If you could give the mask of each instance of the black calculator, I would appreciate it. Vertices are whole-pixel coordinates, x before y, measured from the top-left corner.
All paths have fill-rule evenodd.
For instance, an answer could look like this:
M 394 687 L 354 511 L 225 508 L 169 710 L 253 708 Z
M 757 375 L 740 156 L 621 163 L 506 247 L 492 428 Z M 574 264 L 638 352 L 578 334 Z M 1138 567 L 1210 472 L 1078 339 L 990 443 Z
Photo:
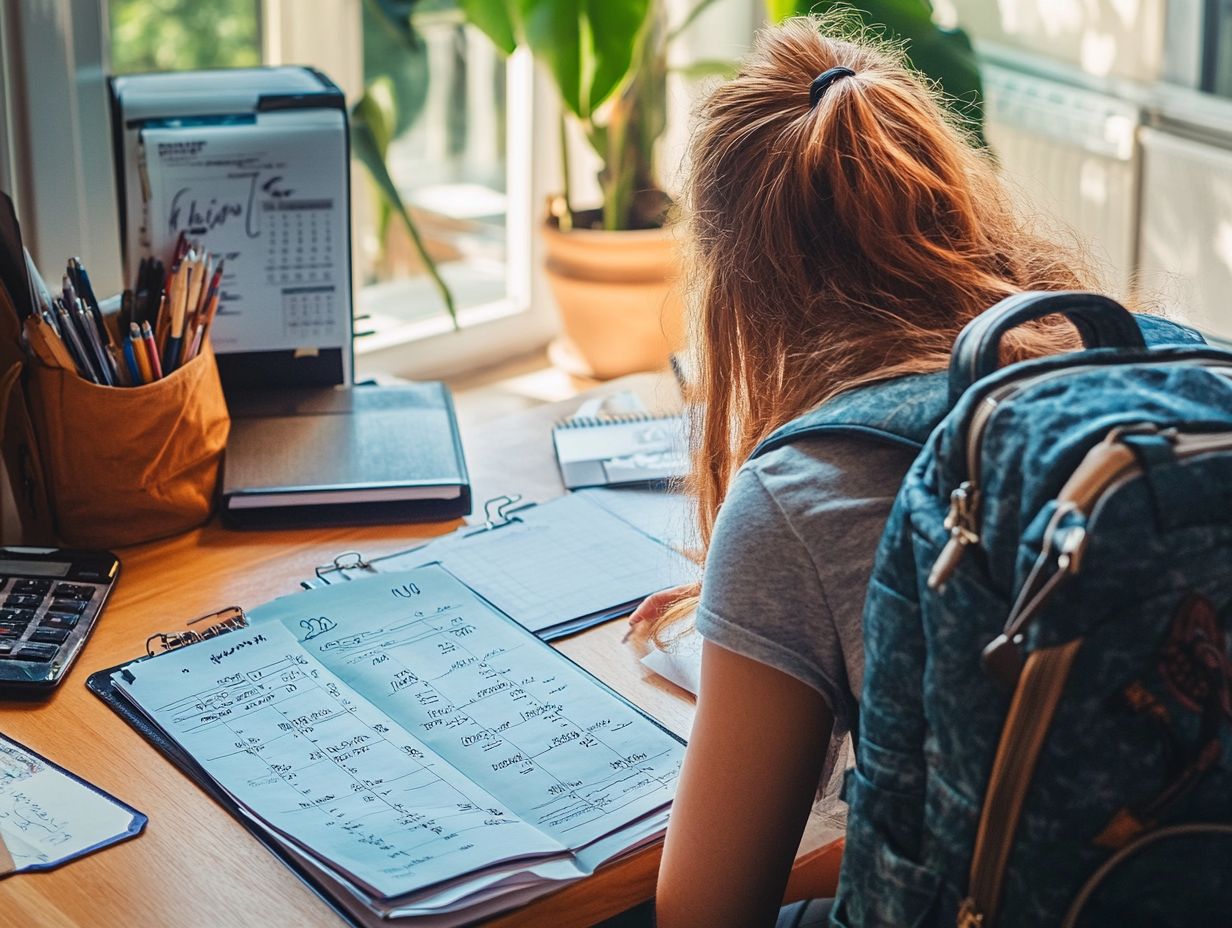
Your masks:
M 35 696 L 48 693 L 62 680 L 89 636 L 119 576 L 120 561 L 110 552 L 34 547 L 0 547 L 0 698 Z

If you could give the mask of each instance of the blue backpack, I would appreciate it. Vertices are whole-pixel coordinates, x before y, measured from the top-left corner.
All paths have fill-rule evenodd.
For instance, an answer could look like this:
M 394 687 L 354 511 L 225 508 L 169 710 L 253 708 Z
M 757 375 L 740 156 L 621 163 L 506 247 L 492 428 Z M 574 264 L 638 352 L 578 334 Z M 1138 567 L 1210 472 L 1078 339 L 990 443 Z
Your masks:
M 1232 542 L 1232 354 L 1206 347 L 1198 333 L 1149 317 L 1134 317 L 1110 299 L 1083 293 L 1030 293 L 1009 298 L 975 320 L 959 335 L 948 374 L 904 378 L 844 395 L 780 430 L 758 450 L 836 430 L 923 448 L 899 491 L 878 552 L 864 613 L 866 664 L 855 766 L 845 781 L 849 815 L 838 900 L 831 921 L 838 926 L 910 926 L 1200 925 L 1232 922 Z M 1000 337 L 1015 325 L 1060 312 L 1077 326 L 1086 350 L 997 368 Z

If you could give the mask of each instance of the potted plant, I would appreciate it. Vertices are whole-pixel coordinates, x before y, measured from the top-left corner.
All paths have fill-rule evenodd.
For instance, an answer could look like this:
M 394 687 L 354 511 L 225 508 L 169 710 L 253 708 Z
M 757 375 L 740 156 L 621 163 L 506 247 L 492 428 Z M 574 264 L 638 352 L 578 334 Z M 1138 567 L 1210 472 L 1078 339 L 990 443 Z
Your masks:
M 655 146 L 666 125 L 667 45 L 711 0 L 699 0 L 682 24 L 669 31 L 660 0 L 572 0 L 461 0 L 468 17 L 506 53 L 525 45 L 553 79 L 561 104 L 562 188 L 551 200 L 543 227 L 546 250 L 545 270 L 560 311 L 563 333 L 549 349 L 554 362 L 572 372 L 602 378 L 664 366 L 670 352 L 682 346 L 684 335 L 682 303 L 676 285 L 680 264 L 675 240 L 665 224 L 670 201 L 658 185 L 654 167 Z M 566 144 L 565 119 L 574 123 L 602 164 L 598 177 L 603 203 L 595 209 L 579 209 L 573 199 L 571 166 Z

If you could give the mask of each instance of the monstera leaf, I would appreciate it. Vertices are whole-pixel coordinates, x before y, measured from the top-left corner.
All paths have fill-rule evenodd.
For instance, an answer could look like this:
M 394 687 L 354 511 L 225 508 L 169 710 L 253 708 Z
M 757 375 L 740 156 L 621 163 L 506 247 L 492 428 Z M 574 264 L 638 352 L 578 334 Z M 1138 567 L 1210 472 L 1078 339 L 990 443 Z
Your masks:
M 852 10 L 870 28 L 883 30 L 889 38 L 904 41 L 912 66 L 940 84 L 950 108 L 983 145 L 982 116 L 982 84 L 976 55 L 968 35 L 960 29 L 941 28 L 932 21 L 932 6 L 928 0 L 851 0 L 847 2 L 832 0 L 765 0 L 768 15 L 775 23 L 789 16 L 840 9 Z

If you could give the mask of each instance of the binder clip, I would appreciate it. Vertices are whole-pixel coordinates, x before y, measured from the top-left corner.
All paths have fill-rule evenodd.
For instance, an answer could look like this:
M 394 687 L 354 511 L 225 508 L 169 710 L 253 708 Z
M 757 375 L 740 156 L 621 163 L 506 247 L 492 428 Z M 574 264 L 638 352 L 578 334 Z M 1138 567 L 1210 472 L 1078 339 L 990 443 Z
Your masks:
M 496 496 L 486 501 L 484 505 L 484 521 L 482 525 L 465 532 L 463 537 L 469 537 L 499 528 L 519 520 L 514 513 L 535 505 L 533 502 L 523 502 L 522 494 Z
M 315 569 L 317 579 L 327 582 L 325 574 L 363 569 L 364 570 L 371 569 L 371 565 L 363 556 L 361 552 L 355 551 L 341 553 L 333 558 L 331 564 L 319 566 Z M 343 576 L 349 579 L 344 572 Z
M 248 626 L 248 618 L 244 610 L 238 606 L 231 606 L 224 609 L 201 616 L 189 621 L 186 625 L 191 626 L 203 622 L 212 623 L 200 630 L 188 628 L 180 631 L 157 633 L 148 638 L 146 644 L 147 656 L 151 656 L 209 639 Z

